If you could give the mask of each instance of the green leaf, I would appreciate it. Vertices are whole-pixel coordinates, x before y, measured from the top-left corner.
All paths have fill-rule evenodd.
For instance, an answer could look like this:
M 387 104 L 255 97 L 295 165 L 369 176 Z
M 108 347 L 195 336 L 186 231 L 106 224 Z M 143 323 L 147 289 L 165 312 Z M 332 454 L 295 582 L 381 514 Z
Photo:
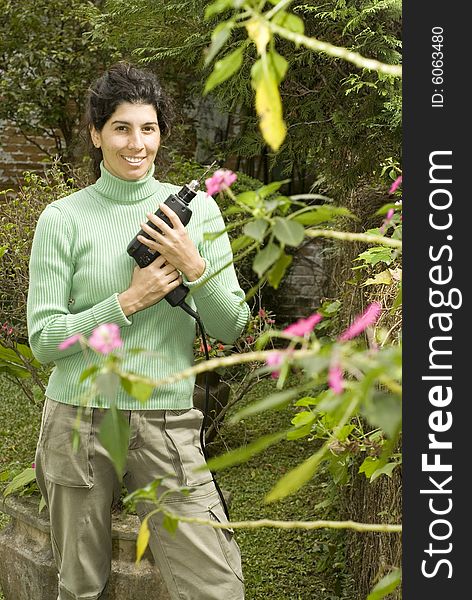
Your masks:
M 370 401 L 361 405 L 361 411 L 363 415 L 371 424 L 382 429 L 388 437 L 392 437 L 396 435 L 401 424 L 402 414 L 401 399 L 397 396 L 392 394 L 376 393 Z
M 271 502 L 285 497 L 295 492 L 299 489 L 312 478 L 318 466 L 326 453 L 326 449 L 323 447 L 318 452 L 311 456 L 302 463 L 290 471 L 282 477 L 265 497 L 265 502 Z
M 173 535 L 176 531 L 178 527 L 179 522 L 177 518 L 174 517 L 167 514 L 165 514 L 163 521 L 163 526 L 167 531 Z
M 242 192 L 236 196 L 237 203 L 253 208 L 257 206 L 258 200 L 258 196 L 256 191 L 249 190 L 249 191 Z
M 147 401 L 151 395 L 153 391 L 155 386 L 143 380 L 130 380 L 126 375 L 122 375 L 120 379 L 123 387 L 127 393 L 143 403 Z
M 370 478 L 371 483 L 373 481 L 381 475 L 383 474 L 390 478 L 391 477 L 394 470 L 398 465 L 398 463 L 396 462 L 389 462 L 377 469 L 373 472 Z
M 276 181 L 270 183 L 259 188 L 256 193 L 259 197 L 264 198 L 270 196 L 280 189 L 280 187 L 286 183 L 291 182 L 287 178 L 286 180 Z
M 268 281 L 272 288 L 277 289 L 288 268 L 293 262 L 293 256 L 288 255 L 284 252 L 268 272 Z
M 243 229 L 244 233 L 248 236 L 262 243 L 264 240 L 265 235 L 268 228 L 268 222 L 264 219 L 257 219 L 246 224 Z
M 216 62 L 212 72 L 208 78 L 203 93 L 206 94 L 215 87 L 229 78 L 241 68 L 243 59 L 243 48 L 239 47 L 222 59 Z
M 318 404 L 319 400 L 318 398 L 314 397 L 310 397 L 306 396 L 298 400 L 295 404 L 295 406 L 304 407 L 306 407 Z
M 389 594 L 397 588 L 401 581 L 402 575 L 401 569 L 395 567 L 391 572 L 384 576 L 374 587 L 369 595 L 368 594 L 367 600 L 379 600 L 383 598 Z
M 303 20 L 299 17 L 291 13 L 287 13 L 286 11 L 280 11 L 273 17 L 272 22 L 277 25 L 295 33 L 304 34 L 304 24 Z
M 5 489 L 3 495 L 5 497 L 15 492 L 24 488 L 31 483 L 35 481 L 35 469 L 30 467 L 23 470 L 22 472 L 15 476 Z
M 251 403 L 239 411 L 230 419 L 230 423 L 233 424 L 248 416 L 260 413 L 270 409 L 280 408 L 286 405 L 289 401 L 297 396 L 301 391 L 297 388 L 293 388 L 272 394 L 258 401 Z
M 264 273 L 264 272 L 272 266 L 278 259 L 282 253 L 282 249 L 277 245 L 271 242 L 261 250 L 257 253 L 254 259 L 253 264 L 253 269 L 257 274 L 260 278 Z
M 292 220 L 293 220 L 303 225 L 315 225 L 332 220 L 340 216 L 352 218 L 355 216 L 345 207 L 337 207 L 325 204 L 312 207 L 307 207 L 307 210 L 303 209 L 292 216 Z
M 149 520 L 145 517 L 141 523 L 137 538 L 136 547 L 136 564 L 139 563 L 148 545 L 150 537 L 150 533 L 147 521 Z
M 211 37 L 212 42 L 209 48 L 205 58 L 204 65 L 207 66 L 213 59 L 218 53 L 225 43 L 231 34 L 233 28 L 235 24 L 235 21 L 231 20 L 219 24 L 213 31 Z
M 217 0 L 206 7 L 205 12 L 204 19 L 210 19 L 211 17 L 224 11 L 227 9 L 232 8 L 234 3 L 233 0 Z
M 367 264 L 373 266 L 380 262 L 384 262 L 388 265 L 392 262 L 393 258 L 393 249 L 383 246 L 375 246 L 364 252 L 363 252 L 356 258 L 353 260 L 359 261 L 363 261 Z
M 370 479 L 373 474 L 378 468 L 378 465 L 382 463 L 379 458 L 371 457 L 369 456 L 364 459 L 358 470 L 358 473 L 364 473 L 366 477 Z
M 79 378 L 79 382 L 83 382 L 84 381 L 99 370 L 99 366 L 97 365 L 91 365 L 93 366 L 87 368 L 83 370 Z
M 287 218 L 276 217 L 273 229 L 274 234 L 280 242 L 292 246 L 296 246 L 300 245 L 304 238 L 305 234 L 305 229 L 301 224 Z
M 279 85 L 283 79 L 286 73 L 288 67 L 288 63 L 285 58 L 278 54 L 275 50 L 271 50 L 267 55 L 266 60 L 266 72 L 264 69 L 263 64 L 264 64 L 262 59 L 258 59 L 253 65 L 251 69 L 251 76 L 254 88 L 265 77 L 267 77 L 267 74 L 272 78 L 277 85 Z
M 99 438 L 102 444 L 109 454 L 118 476 L 121 480 L 125 468 L 129 442 L 129 424 L 120 411 L 113 404 L 106 414 L 100 426 L 99 434 Z
M 231 466 L 237 465 L 245 462 L 271 445 L 281 440 L 286 438 L 288 432 L 284 431 L 260 437 L 257 440 L 246 446 L 232 450 L 220 456 L 209 459 L 207 466 L 212 471 L 221 470 Z M 206 467 L 204 466 L 197 470 L 202 470 Z
M 253 239 L 248 236 L 243 235 L 231 241 L 231 246 L 233 253 L 235 253 L 247 247 L 252 243 L 253 243 Z

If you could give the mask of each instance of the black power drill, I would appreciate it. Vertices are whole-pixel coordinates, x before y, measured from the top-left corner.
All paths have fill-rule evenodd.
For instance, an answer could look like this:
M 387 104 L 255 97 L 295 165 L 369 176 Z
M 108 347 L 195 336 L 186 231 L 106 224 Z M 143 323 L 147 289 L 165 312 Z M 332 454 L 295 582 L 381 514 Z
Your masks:
M 176 194 L 170 194 L 164 203 L 176 213 L 185 227 L 191 219 L 192 212 L 188 206 L 190 202 L 196 195 L 199 184 L 199 180 L 193 180 L 188 184 L 184 185 Z M 139 266 L 143 268 L 149 265 L 159 256 L 159 252 L 154 251 L 138 240 L 138 235 L 142 235 L 148 239 L 152 239 L 150 235 L 145 232 L 141 229 L 135 237 L 129 244 L 127 248 L 128 254 L 133 257 Z M 164 297 L 170 305 L 174 307 L 182 305 L 188 292 L 188 289 L 183 283 L 178 286 Z M 174 227 L 168 217 L 159 209 L 154 213 L 171 227 Z M 157 231 L 161 230 L 153 223 L 148 220 L 147 225 Z

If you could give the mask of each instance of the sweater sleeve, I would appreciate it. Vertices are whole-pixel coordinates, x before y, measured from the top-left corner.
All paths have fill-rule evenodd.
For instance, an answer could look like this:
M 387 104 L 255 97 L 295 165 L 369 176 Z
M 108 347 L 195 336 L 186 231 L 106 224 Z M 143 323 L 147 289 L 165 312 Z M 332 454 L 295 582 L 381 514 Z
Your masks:
M 233 264 L 233 255 L 228 235 L 224 232 L 213 240 L 203 240 L 199 250 L 206 263 L 206 269 L 199 279 L 190 282 L 183 277 L 184 283 L 189 288 L 207 333 L 211 336 L 225 343 L 231 343 L 239 337 L 247 324 L 250 313 L 249 305 L 244 301 L 245 295 L 239 284 Z M 226 228 L 218 206 L 212 197 L 205 197 L 204 201 L 207 207 L 207 215 L 202 225 L 204 233 L 213 233 L 220 232 Z
M 64 350 L 59 350 L 57 345 L 74 334 L 81 334 L 88 337 L 98 325 L 109 322 L 114 322 L 121 326 L 132 324 L 124 314 L 118 300 L 118 294 L 114 294 L 82 312 L 73 315 L 68 308 L 74 270 L 74 263 L 72 249 L 72 236 L 59 209 L 50 204 L 39 217 L 34 235 L 29 265 L 29 287 L 27 303 L 27 319 L 29 340 L 32 351 L 38 361 L 45 363 L 69 356 L 81 351 L 80 346 L 76 344 Z

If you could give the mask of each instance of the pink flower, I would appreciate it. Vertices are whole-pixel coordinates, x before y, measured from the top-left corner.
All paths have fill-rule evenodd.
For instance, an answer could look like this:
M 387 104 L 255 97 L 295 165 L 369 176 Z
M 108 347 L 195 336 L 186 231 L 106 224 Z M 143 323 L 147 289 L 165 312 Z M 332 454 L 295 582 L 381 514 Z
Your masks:
M 205 180 L 205 183 L 207 190 L 208 195 L 213 195 L 222 191 L 230 187 L 237 179 L 237 175 L 231 171 L 226 169 L 218 169 L 213 175 L 213 176 Z
M 254 341 L 254 337 L 250 335 L 246 337 L 246 341 L 248 344 L 252 344 Z
M 391 186 L 389 190 L 389 195 L 393 194 L 398 188 L 402 183 L 402 176 L 398 176 L 400 177 L 397 177 Z
M 341 367 L 336 362 L 330 366 L 328 374 L 328 384 L 335 394 L 340 394 L 344 391 L 344 386 L 343 373 Z
M 76 334 L 66 339 L 62 342 L 60 343 L 58 347 L 60 350 L 64 350 L 75 344 L 77 342 L 83 338 L 82 334 Z
M 284 359 L 284 356 L 282 352 L 275 352 L 266 356 L 266 364 L 271 367 L 276 367 L 282 364 Z M 273 370 L 271 374 L 271 378 L 277 378 L 281 372 L 279 370 Z
M 294 323 L 283 329 L 283 333 L 285 333 L 294 336 L 303 336 L 307 333 L 309 333 L 314 330 L 315 325 L 319 323 L 323 318 L 320 313 L 315 313 L 308 317 L 300 319 Z
M 381 311 L 381 305 L 377 302 L 372 302 L 361 315 L 356 318 L 349 328 L 344 331 L 339 337 L 339 341 L 347 341 L 357 336 L 361 333 L 368 327 L 375 323 L 380 315 Z
M 266 316 L 266 312 L 262 307 L 258 312 L 258 316 L 261 318 L 265 318 Z
M 35 462 L 32 462 L 31 467 L 33 469 L 37 468 L 36 467 Z
M 103 354 L 107 354 L 120 347 L 123 345 L 120 335 L 120 330 L 119 326 L 113 323 L 106 324 L 103 324 L 94 329 L 89 339 L 89 345 L 98 352 Z

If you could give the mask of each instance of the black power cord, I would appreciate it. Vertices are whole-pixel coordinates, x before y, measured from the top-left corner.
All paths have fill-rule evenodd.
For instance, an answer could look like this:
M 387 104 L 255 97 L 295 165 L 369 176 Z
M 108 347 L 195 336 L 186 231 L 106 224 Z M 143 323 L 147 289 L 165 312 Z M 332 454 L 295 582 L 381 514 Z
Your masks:
M 205 460 L 208 460 L 205 438 L 205 430 L 207 418 L 209 411 L 209 388 L 209 373 L 208 370 L 205 374 L 205 395 L 203 419 L 202 425 L 200 431 L 200 442 Z M 184 300 L 179 305 L 182 309 L 194 318 L 197 323 L 199 328 L 206 360 L 210 360 L 210 358 L 205 330 L 202 322 L 198 313 L 191 308 Z M 210 471 L 213 481 L 221 500 L 224 511 L 228 520 L 230 520 L 229 511 L 227 504 L 222 491 L 216 479 L 216 476 L 214 472 Z

